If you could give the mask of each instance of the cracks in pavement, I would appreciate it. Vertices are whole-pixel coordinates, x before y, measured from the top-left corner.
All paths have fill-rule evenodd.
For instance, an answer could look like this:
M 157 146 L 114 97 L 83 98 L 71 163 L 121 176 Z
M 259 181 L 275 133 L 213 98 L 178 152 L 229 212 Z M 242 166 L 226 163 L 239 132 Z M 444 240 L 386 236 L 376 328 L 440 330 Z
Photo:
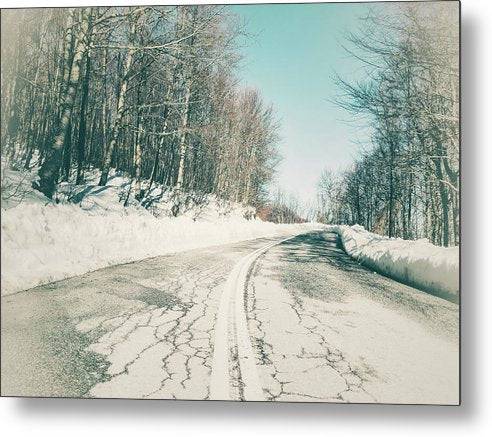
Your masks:
M 200 313 L 190 320 L 185 320 L 190 310 L 191 312 L 191 307 L 176 319 L 175 325 L 165 334 L 163 339 L 172 345 L 170 352 L 162 359 L 162 369 L 169 375 L 162 380 L 159 388 L 145 396 L 151 397 L 166 389 L 166 384 L 173 381 L 179 384 L 183 390 L 187 390 L 187 386 L 192 381 L 193 361 L 198 365 L 207 369 L 207 375 L 211 373 L 210 352 L 212 348 L 211 342 L 213 326 L 208 329 L 194 330 L 195 325 L 207 317 L 208 306 L 208 302 L 212 299 L 211 295 L 220 281 L 214 281 L 206 287 L 208 291 L 201 300 L 197 300 L 198 297 L 196 291 L 199 287 L 203 287 L 204 278 L 196 277 L 193 283 L 193 292 L 189 299 L 203 308 Z M 176 352 L 183 357 L 184 373 L 170 371 L 171 363 Z M 209 397 L 209 389 L 207 384 L 204 400 Z M 176 393 L 172 393 L 173 397 L 177 397 Z M 173 377 L 178 376 L 178 379 Z
M 326 252 L 302 244 L 308 240 L 310 246 L 330 245 L 308 235 L 279 245 L 260 256 L 249 268 L 243 297 L 255 359 L 265 397 L 273 401 L 293 401 L 454 403 L 458 392 L 458 345 L 454 334 L 458 321 L 455 305 L 390 281 L 361 268 L 334 247 Z M 195 252 L 104 269 L 11 297 L 4 302 L 16 310 L 16 319 L 9 322 L 16 330 L 9 347 L 16 357 L 9 374 L 16 375 L 22 369 L 27 395 L 43 393 L 60 396 L 208 399 L 218 307 L 224 281 L 237 257 L 253 247 L 245 243 L 223 257 L 211 249 L 198 258 Z M 228 321 L 229 346 L 230 399 L 243 399 L 248 387 L 242 382 L 234 322 L 231 317 Z M 24 361 L 19 364 L 19 341 L 27 345 Z M 445 334 L 444 339 L 434 337 L 429 328 Z M 28 316 L 19 317 L 19 308 Z
M 230 386 L 230 394 L 232 399 L 244 400 L 244 384 L 241 377 L 241 373 L 239 357 L 238 348 L 237 343 L 231 341 L 229 345 L 229 364 Z
M 248 325 L 252 334 L 257 363 L 262 372 L 264 385 L 264 392 L 270 401 L 294 400 L 323 401 L 364 401 L 377 402 L 376 398 L 365 389 L 364 384 L 367 380 L 367 372 L 351 363 L 341 351 L 331 345 L 323 332 L 326 329 L 333 329 L 322 320 L 315 311 L 306 309 L 300 294 L 292 290 L 286 295 L 284 289 L 277 302 L 258 294 L 256 283 L 254 280 L 248 282 L 247 303 Z M 280 317 L 284 317 L 279 312 L 290 313 L 282 327 L 284 338 L 275 338 L 271 316 L 274 312 Z M 260 271 L 264 255 L 255 262 L 251 269 L 252 277 L 261 278 Z M 297 350 L 289 352 L 289 347 L 285 347 L 282 343 L 298 344 Z M 268 289 L 273 290 L 271 282 Z M 277 308 L 272 308 L 272 304 L 276 304 Z
M 144 303 L 143 307 L 139 304 L 137 309 L 103 320 L 97 320 L 88 330 L 102 334 L 88 349 L 106 357 L 110 379 L 95 385 L 89 392 L 89 396 L 102 397 L 177 398 L 200 399 L 209 399 L 208 379 L 211 372 L 211 361 L 213 349 L 212 340 L 220 287 L 222 283 L 224 264 L 216 262 L 202 269 L 192 263 L 185 266 L 185 271 L 158 284 L 148 285 L 132 281 L 141 291 L 132 298 Z M 118 294 L 118 290 L 107 290 L 111 294 Z
M 309 288 L 300 286 L 299 291 L 310 298 L 322 300 L 326 302 L 344 302 L 351 294 L 351 290 L 347 290 L 347 283 L 346 278 L 350 276 L 350 283 L 356 286 L 359 293 L 393 311 L 400 311 L 404 308 L 406 314 L 420 323 L 424 323 L 437 335 L 444 337 L 457 336 L 459 329 L 456 316 L 456 304 L 442 299 L 437 299 L 432 295 L 395 281 L 385 276 L 378 274 L 357 262 L 344 252 L 339 238 L 335 233 L 318 232 L 302 235 L 282 244 L 284 250 L 279 256 L 279 260 L 285 263 L 291 274 L 282 276 L 282 284 L 289 289 L 294 288 L 300 284 L 310 284 Z
M 270 250 L 257 261 L 248 292 L 249 329 L 253 339 L 256 357 L 265 395 L 272 401 L 306 401 L 416 403 L 442 403 L 444 399 L 452 403 L 457 400 L 459 371 L 457 334 L 458 318 L 456 305 L 390 280 L 361 268 L 332 245 L 334 241 L 322 241 L 321 236 L 307 235 L 290 240 Z

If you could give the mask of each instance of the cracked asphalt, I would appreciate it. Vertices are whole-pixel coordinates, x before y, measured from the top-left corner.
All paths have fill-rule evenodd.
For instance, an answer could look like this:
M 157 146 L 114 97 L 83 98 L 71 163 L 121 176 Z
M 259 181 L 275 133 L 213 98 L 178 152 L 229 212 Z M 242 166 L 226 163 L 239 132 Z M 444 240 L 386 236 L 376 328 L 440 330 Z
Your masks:
M 244 307 L 256 368 L 265 399 L 275 401 L 422 403 L 459 403 L 459 305 L 396 282 L 367 270 L 348 257 L 338 246 L 335 233 L 310 232 L 273 246 L 251 263 L 244 289 Z M 183 399 L 209 399 L 217 315 L 221 298 L 228 276 L 239 260 L 276 239 L 259 239 L 251 241 L 190 251 L 107 268 L 2 298 L 1 395 Z M 243 384 L 236 346 L 230 336 L 228 364 L 230 399 L 243 400 Z M 230 319 L 227 330 L 234 332 L 234 323 Z
M 256 349 L 263 388 L 269 400 L 284 401 L 309 401 L 455 404 L 459 402 L 459 324 L 458 305 L 396 282 L 366 269 L 347 256 L 339 246 L 336 234 L 316 232 L 299 236 L 272 248 L 257 260 L 248 287 L 247 300 L 249 328 Z

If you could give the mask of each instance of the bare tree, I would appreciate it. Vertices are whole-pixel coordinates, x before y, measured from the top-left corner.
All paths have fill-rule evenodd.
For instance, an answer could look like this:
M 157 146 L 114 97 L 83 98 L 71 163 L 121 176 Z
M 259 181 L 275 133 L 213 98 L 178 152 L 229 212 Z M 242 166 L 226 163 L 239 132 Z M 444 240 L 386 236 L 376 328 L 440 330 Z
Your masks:
M 278 162 L 278 125 L 272 108 L 265 104 L 257 90 L 241 89 L 235 76 L 238 54 L 236 39 L 241 30 L 234 18 L 222 6 L 135 7 L 64 9 L 47 9 L 35 14 L 27 10 L 12 10 L 2 15 L 2 58 L 18 59 L 15 63 L 2 64 L 2 83 L 8 92 L 2 94 L 2 145 L 12 157 L 9 165 L 30 167 L 33 156 L 40 165 L 38 190 L 54 198 L 59 180 L 72 184 L 83 184 L 85 178 L 99 171 L 99 186 L 108 184 L 111 171 L 123 172 L 132 177 L 132 184 L 127 193 L 127 203 L 137 201 L 148 207 L 155 185 L 176 193 L 176 214 L 180 213 L 188 201 L 201 201 L 208 194 L 249 205 L 260 206 L 268 200 L 268 187 Z M 13 32 L 19 22 L 25 23 L 23 35 Z
M 343 177 L 338 189 L 342 193 L 339 219 L 349 223 L 358 223 L 389 236 L 402 236 L 406 238 L 425 236 L 435 243 L 446 246 L 458 243 L 459 210 L 458 117 L 458 26 L 457 11 L 442 4 L 425 5 L 425 14 L 418 4 L 403 6 L 384 16 L 374 14 L 364 18 L 364 33 L 347 36 L 351 47 L 346 49 L 366 65 L 368 80 L 353 84 L 339 77 L 337 81 L 343 93 L 337 103 L 352 113 L 371 117 L 373 133 L 371 147 Z

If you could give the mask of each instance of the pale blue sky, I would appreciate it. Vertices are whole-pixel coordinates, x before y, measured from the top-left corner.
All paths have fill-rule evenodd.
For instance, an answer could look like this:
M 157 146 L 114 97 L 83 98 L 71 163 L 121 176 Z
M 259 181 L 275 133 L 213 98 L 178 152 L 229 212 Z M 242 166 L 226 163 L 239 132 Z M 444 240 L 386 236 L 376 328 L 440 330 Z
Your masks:
M 348 114 L 327 100 L 337 93 L 333 78 L 335 71 L 344 77 L 356 77 L 362 73 L 360 62 L 350 58 L 340 45 L 346 32 L 356 30 L 359 25 L 358 17 L 367 13 L 368 4 L 347 4 L 239 5 L 229 7 L 246 23 L 246 31 L 254 36 L 242 41 L 244 60 L 239 73 L 241 81 L 246 85 L 258 88 L 266 101 L 273 104 L 281 121 L 281 142 L 280 149 L 284 159 L 279 169 L 277 180 L 279 186 L 296 195 L 305 202 L 314 200 L 318 178 L 323 168 L 336 169 L 345 168 L 354 158 L 359 146 L 355 142 L 367 140 L 368 132 L 355 124 L 343 122 L 351 119 Z

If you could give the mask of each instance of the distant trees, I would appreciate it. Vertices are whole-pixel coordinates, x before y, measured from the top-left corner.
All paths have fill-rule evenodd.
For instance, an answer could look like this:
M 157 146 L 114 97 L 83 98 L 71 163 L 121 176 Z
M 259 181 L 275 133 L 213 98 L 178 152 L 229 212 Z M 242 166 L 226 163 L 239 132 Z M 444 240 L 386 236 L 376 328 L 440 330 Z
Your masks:
M 435 244 L 447 246 L 459 243 L 459 35 L 457 6 L 444 3 L 433 3 L 420 8 L 418 4 L 401 7 L 398 12 L 383 16 L 372 14 L 363 21 L 363 33 L 349 35 L 350 52 L 366 64 L 368 79 L 353 84 L 342 78 L 337 79 L 344 95 L 336 102 L 352 113 L 362 115 L 369 120 L 373 133 L 371 146 L 367 148 L 349 170 L 339 175 L 323 173 L 319 185 L 320 218 L 328 222 L 360 224 L 373 231 L 393 237 L 414 238 L 427 237 Z
M 39 166 L 39 181 L 35 187 L 51 198 L 55 195 L 57 183 L 63 180 L 81 184 L 87 171 L 100 170 L 99 185 L 107 185 L 111 168 L 131 174 L 133 181 L 131 193 L 138 201 L 150 187 L 141 185 L 145 178 L 151 185 L 157 182 L 176 192 L 212 193 L 226 199 L 257 206 L 263 202 L 277 162 L 277 125 L 272 109 L 264 104 L 258 92 L 252 89 L 242 89 L 235 83 L 234 70 L 239 59 L 235 41 L 240 29 L 225 8 L 217 6 L 144 6 L 137 7 L 18 10 L 2 11 L 2 138 L 2 154 L 10 157 L 13 165 L 31 168 L 34 155 Z
M 258 217 L 266 221 L 270 221 L 276 223 L 301 223 L 306 222 L 305 215 L 301 204 L 297 198 L 294 195 L 290 195 L 278 188 L 272 195 L 268 202 L 258 210 Z

